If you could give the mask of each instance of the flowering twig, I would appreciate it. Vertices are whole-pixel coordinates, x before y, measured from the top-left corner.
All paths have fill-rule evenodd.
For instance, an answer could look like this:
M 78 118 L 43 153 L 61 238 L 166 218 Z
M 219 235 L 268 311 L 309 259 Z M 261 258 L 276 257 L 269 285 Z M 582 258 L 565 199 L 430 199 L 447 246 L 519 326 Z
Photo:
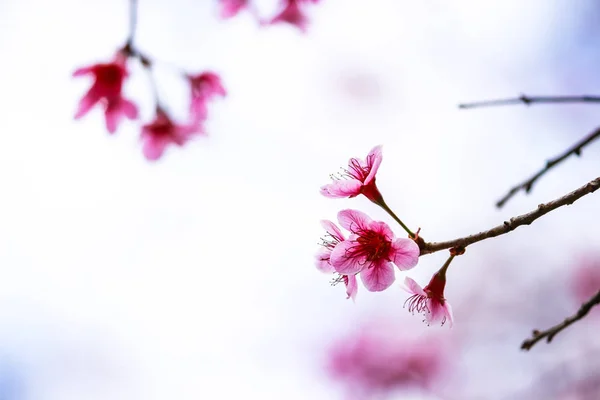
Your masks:
M 600 289 L 592 298 L 583 304 L 575 314 L 567 318 L 562 322 L 554 326 L 543 331 L 533 330 L 532 337 L 524 341 L 521 346 L 521 349 L 525 350 L 529 350 L 539 341 L 545 338 L 548 344 L 550 343 L 554 337 L 560 332 L 587 315 L 592 308 L 600 303 Z
M 419 246 L 421 255 L 433 253 L 441 250 L 455 248 L 464 248 L 474 243 L 490 238 L 505 234 L 523 225 L 529 225 L 537 219 L 546 214 L 560 207 L 571 204 L 586 195 L 594 192 L 600 188 L 600 176 L 573 191 L 559 198 L 544 204 L 540 204 L 536 209 L 528 213 L 514 217 L 500 225 L 488 230 L 464 237 L 443 242 L 425 242 L 422 238 L 418 238 L 417 243 Z
M 522 95 L 516 98 L 498 99 L 478 102 L 458 104 L 459 109 L 469 109 L 485 107 L 499 106 L 523 104 L 527 106 L 536 103 L 540 104 L 545 103 L 600 103 L 600 96 L 591 96 L 587 95 L 579 96 L 534 96 L 530 97 L 526 95 Z
M 530 178 L 519 184 L 511 188 L 506 195 L 499 200 L 495 205 L 499 208 L 503 207 L 505 203 L 521 190 L 526 193 L 530 192 L 535 182 L 552 168 L 572 155 L 580 156 L 583 148 L 584 147 L 596 139 L 600 137 L 600 128 L 598 128 L 558 156 L 552 159 L 547 160 L 545 166 Z

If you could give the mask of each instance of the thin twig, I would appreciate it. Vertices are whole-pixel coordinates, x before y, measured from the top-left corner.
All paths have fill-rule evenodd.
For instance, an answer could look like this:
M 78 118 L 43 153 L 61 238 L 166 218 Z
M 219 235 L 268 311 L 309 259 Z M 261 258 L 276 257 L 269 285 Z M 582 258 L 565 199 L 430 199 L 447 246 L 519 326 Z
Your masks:
M 531 338 L 525 340 L 521 345 L 521 349 L 529 350 L 539 341 L 545 338 L 548 344 L 557 334 L 582 318 L 587 315 L 592 308 L 600 303 L 600 289 L 592 298 L 583 304 L 575 314 L 567 318 L 562 322 L 554 326 L 543 331 L 534 330 Z
M 129 33 L 127 43 L 129 46 L 133 47 L 133 43 L 136 31 L 137 26 L 138 4 L 138 0 L 129 0 L 130 8 L 129 13 Z
M 505 234 L 523 225 L 529 225 L 537 219 L 546 214 L 560 207 L 571 204 L 586 195 L 594 192 L 600 188 L 600 176 L 573 191 L 559 198 L 544 204 L 540 204 L 534 211 L 514 217 L 500 225 L 488 230 L 464 237 L 443 242 L 425 242 L 420 236 L 417 242 L 420 248 L 420 254 L 423 255 L 433 253 L 442 250 L 456 248 L 464 248 L 474 243 L 490 238 Z
M 506 202 L 519 192 L 523 190 L 526 194 L 530 192 L 535 182 L 552 168 L 572 155 L 580 156 L 583 148 L 584 147 L 596 139 L 600 137 L 600 128 L 598 128 L 589 134 L 557 157 L 547 160 L 544 167 L 531 177 L 523 182 L 511 188 L 506 195 L 496 202 L 496 207 L 501 208 L 506 204 Z
M 587 95 L 579 96 L 534 96 L 530 97 L 526 95 L 522 95 L 515 98 L 498 99 L 478 102 L 458 104 L 459 109 L 469 109 L 487 107 L 523 104 L 528 106 L 536 103 L 540 104 L 545 103 L 600 103 L 600 97 Z

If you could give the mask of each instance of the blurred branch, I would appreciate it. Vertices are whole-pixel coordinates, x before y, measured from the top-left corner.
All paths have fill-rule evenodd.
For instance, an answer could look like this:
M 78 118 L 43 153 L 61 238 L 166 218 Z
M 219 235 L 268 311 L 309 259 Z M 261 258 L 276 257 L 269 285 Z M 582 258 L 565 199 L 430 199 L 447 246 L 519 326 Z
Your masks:
M 130 47 L 133 47 L 133 43 L 137 26 L 138 4 L 138 0 L 129 0 L 130 7 L 129 16 L 129 33 L 127 41 L 127 45 Z
M 536 96 L 530 97 L 526 95 L 522 95 L 516 98 L 498 99 L 478 102 L 458 104 L 459 109 L 469 109 L 487 107 L 512 105 L 523 104 L 528 106 L 532 104 L 553 103 L 600 103 L 600 96 L 594 96 L 585 95 L 581 96 Z
M 565 319 L 563 322 L 556 325 L 543 331 L 533 330 L 532 337 L 524 341 L 521 346 L 521 349 L 529 350 L 539 341 L 545 338 L 548 344 L 550 343 L 554 337 L 560 332 L 587 315 L 592 308 L 600 303 L 600 289 L 594 296 L 580 307 L 576 314 Z
M 572 155 L 580 156 L 583 148 L 584 147 L 596 139 L 600 137 L 600 128 L 598 128 L 568 149 L 560 155 L 552 159 L 547 160 L 545 166 L 534 175 L 525 181 L 511 188 L 506 195 L 499 200 L 495 205 L 499 208 L 503 207 L 505 203 L 521 190 L 526 193 L 530 192 L 535 182 L 552 168 Z
M 600 188 L 600 176 L 581 187 L 559 198 L 544 204 L 540 204 L 534 211 L 514 217 L 491 229 L 468 236 L 443 242 L 425 242 L 420 236 L 417 240 L 420 250 L 421 255 L 433 253 L 444 249 L 463 248 L 480 241 L 505 234 L 523 225 L 528 225 L 544 215 L 560 207 L 571 204 L 586 195 L 594 192 Z

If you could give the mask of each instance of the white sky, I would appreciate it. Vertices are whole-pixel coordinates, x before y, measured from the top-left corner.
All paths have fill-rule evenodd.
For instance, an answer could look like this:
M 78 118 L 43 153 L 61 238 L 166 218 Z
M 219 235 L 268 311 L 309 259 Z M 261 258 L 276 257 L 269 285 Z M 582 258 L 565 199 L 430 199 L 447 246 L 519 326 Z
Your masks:
M 599 150 L 591 148 L 582 158 L 547 176 L 531 197 L 519 196 L 503 211 L 492 208 L 503 191 L 541 166 L 544 159 L 562 150 L 598 124 L 594 107 L 519 107 L 465 112 L 455 109 L 458 102 L 520 94 L 574 94 L 600 91 L 597 64 L 590 47 L 573 48 L 593 11 L 592 1 L 544 0 L 465 1 L 327 0 L 311 9 L 312 24 L 306 37 L 285 26 L 261 31 L 246 14 L 227 22 L 217 20 L 215 0 L 140 1 L 138 45 L 152 56 L 191 70 L 213 69 L 220 72 L 230 95 L 210 108 L 209 135 L 181 149 L 169 149 L 161 161 L 151 165 L 142 157 L 136 123 L 127 123 L 112 137 L 107 134 L 99 110 L 76 122 L 71 117 L 89 81 L 69 77 L 74 68 L 107 59 L 126 37 L 127 1 L 107 0 L 101 2 L 20 0 L 0 2 L 0 105 L 4 143 L 0 150 L 0 178 L 3 205 L 0 209 L 0 356 L 19 386 L 22 399 L 227 399 L 245 396 L 264 399 L 329 399 L 340 394 L 320 376 L 319 363 L 325 343 L 374 313 L 400 314 L 405 296 L 398 288 L 376 295 L 360 288 L 355 306 L 312 267 L 323 218 L 333 219 L 340 208 L 357 208 L 387 222 L 386 216 L 365 199 L 331 200 L 320 197 L 318 189 L 350 156 L 363 156 L 376 144 L 384 144 L 384 159 L 377 181 L 389 204 L 411 226 L 421 226 L 427 240 L 441 240 L 483 229 L 595 178 Z M 590 198 L 523 231 L 470 248 L 448 289 L 448 297 L 456 299 L 457 325 L 468 313 L 460 309 L 484 266 L 514 266 L 523 286 L 546 269 L 523 269 L 523 263 L 559 271 L 575 250 L 586 249 L 600 229 L 587 223 L 596 202 Z M 542 359 L 516 351 L 524 331 L 516 331 L 499 344 L 508 366 L 518 361 L 522 369 L 506 373 L 516 388 Z M 185 88 L 164 69 L 160 89 L 175 115 L 183 115 Z M 144 74 L 136 68 L 125 92 L 141 106 L 144 119 L 151 118 L 152 108 Z M 424 257 L 410 276 L 422 282 L 440 266 L 445 254 Z M 482 372 L 472 390 L 505 385 Z

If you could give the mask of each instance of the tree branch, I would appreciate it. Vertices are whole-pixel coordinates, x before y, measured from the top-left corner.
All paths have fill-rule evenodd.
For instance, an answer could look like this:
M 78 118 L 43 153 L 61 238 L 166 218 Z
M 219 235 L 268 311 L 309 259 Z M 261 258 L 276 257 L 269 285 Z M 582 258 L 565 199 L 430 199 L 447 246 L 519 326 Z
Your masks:
M 554 337 L 560 332 L 587 315 L 592 308 L 600 303 L 600 289 L 594 296 L 580 307 L 577 313 L 567 318 L 562 322 L 546 330 L 542 331 L 534 330 L 531 338 L 525 340 L 522 344 L 520 349 L 529 350 L 539 341 L 545 338 L 548 344 L 550 343 Z
M 523 225 L 528 225 L 544 215 L 560 207 L 571 204 L 586 195 L 594 192 L 600 188 L 600 176 L 581 187 L 559 198 L 545 204 L 541 204 L 534 210 L 528 213 L 517 216 L 491 229 L 468 236 L 443 242 L 425 242 L 421 237 L 417 240 L 420 250 L 421 255 L 433 253 L 442 250 L 456 248 L 463 248 L 480 241 L 505 234 Z
M 524 191 L 526 194 L 530 192 L 535 182 L 552 168 L 572 155 L 580 156 L 583 148 L 584 147 L 596 139 L 600 137 L 600 128 L 598 128 L 589 134 L 557 157 L 547 160 L 545 166 L 530 178 L 519 184 L 511 188 L 506 195 L 496 202 L 496 207 L 501 208 L 506 204 L 506 202 L 520 191 Z
M 458 104 L 459 109 L 469 109 L 487 107 L 512 105 L 523 104 L 527 106 L 537 103 L 537 104 L 548 103 L 600 103 L 600 96 L 594 96 L 585 95 L 581 96 L 536 96 L 530 97 L 524 94 L 515 98 L 498 99 L 478 102 Z

